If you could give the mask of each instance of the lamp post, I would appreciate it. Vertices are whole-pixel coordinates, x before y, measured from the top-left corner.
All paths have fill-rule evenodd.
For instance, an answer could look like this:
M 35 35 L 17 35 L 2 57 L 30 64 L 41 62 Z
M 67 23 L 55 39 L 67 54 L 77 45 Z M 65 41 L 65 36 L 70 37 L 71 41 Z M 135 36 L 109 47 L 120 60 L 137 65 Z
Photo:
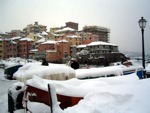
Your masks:
M 146 26 L 146 22 L 147 22 L 142 16 L 141 19 L 138 21 L 139 25 L 140 29 L 141 27 L 142 37 L 142 63 L 144 70 L 144 78 L 145 76 L 145 55 L 144 42 L 144 29 Z

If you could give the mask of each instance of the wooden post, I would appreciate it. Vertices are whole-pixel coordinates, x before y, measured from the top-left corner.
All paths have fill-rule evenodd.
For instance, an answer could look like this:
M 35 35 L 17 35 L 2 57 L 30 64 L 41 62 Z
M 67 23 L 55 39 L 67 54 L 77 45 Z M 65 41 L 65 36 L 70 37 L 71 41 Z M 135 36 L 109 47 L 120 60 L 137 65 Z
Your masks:
M 51 113 L 53 113 L 53 108 L 52 97 L 51 93 L 50 84 L 48 84 L 48 89 L 49 97 L 50 109 Z

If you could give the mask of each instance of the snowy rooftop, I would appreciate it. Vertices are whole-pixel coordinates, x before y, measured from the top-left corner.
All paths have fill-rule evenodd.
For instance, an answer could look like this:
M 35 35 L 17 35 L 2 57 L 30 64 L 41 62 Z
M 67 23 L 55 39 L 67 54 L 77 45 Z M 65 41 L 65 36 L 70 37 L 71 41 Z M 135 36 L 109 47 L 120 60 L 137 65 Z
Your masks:
M 54 52 L 54 53 L 58 51 L 56 50 L 46 50 L 46 52 L 52 52 L 50 53 Z
M 7 33 L 0 31 L 0 34 L 3 35 L 9 35 Z
M 59 34 L 51 33 L 52 35 L 57 36 L 64 36 L 64 34 Z
M 11 44 L 18 44 L 16 42 L 11 40 L 10 43 Z
M 37 49 L 33 49 L 29 51 L 33 52 L 37 52 L 39 50 Z
M 45 42 L 45 38 L 41 38 L 41 39 L 36 42 L 36 43 L 40 43 Z
M 75 46 L 78 48 L 85 48 L 86 46 L 86 44 L 81 45 Z
M 76 30 L 69 27 L 66 27 L 60 30 L 55 31 L 55 33 L 59 33 L 69 31 L 74 31 Z
M 33 41 L 33 39 L 26 37 L 21 39 L 19 40 L 21 41 Z
M 73 38 L 82 38 L 76 35 L 71 35 L 66 37 Z
M 43 36 L 42 37 L 40 33 L 36 33 L 35 35 L 34 33 L 34 36 L 38 36 L 38 37 L 42 38 Z
M 58 42 L 53 40 L 49 40 L 40 44 L 56 44 Z
M 100 45 L 109 45 L 118 46 L 114 44 L 101 41 L 96 41 L 94 42 L 89 43 L 91 44 L 87 44 L 87 46 Z
M 48 33 L 44 31 L 40 34 L 43 35 L 48 35 Z
M 13 40 L 21 39 L 23 37 L 12 37 L 14 38 L 10 38 Z
M 68 41 L 64 39 L 62 40 L 56 41 L 59 42 L 68 42 Z

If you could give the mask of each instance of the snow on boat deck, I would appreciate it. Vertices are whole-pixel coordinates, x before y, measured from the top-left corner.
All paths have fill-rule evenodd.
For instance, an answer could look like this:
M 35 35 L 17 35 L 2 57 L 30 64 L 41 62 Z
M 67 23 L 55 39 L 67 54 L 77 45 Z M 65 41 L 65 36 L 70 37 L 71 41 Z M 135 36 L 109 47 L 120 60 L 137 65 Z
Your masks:
M 52 80 L 48 80 L 40 78 L 36 76 L 35 76 L 31 79 L 26 82 L 26 84 L 32 86 L 46 91 L 48 90 L 47 86 L 49 85 L 47 84 L 54 84 L 54 85 L 56 89 L 56 93 L 59 94 L 67 96 L 79 97 L 83 97 L 87 94 L 92 91 L 96 91 L 99 88 L 105 86 L 111 85 L 115 85 L 127 83 L 139 80 L 138 76 L 134 73 L 132 74 L 129 75 L 131 76 L 122 76 L 110 77 L 102 78 L 90 79 L 80 80 L 76 78 L 73 78 L 69 80 L 62 81 Z

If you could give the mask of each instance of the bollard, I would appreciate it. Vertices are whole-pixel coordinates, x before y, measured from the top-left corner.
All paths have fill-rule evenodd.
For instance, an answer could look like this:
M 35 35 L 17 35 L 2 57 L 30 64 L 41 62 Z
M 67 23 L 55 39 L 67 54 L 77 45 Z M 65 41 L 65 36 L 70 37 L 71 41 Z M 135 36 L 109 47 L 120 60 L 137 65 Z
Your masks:
M 14 113 L 14 100 L 13 100 L 11 91 L 8 91 L 8 112 L 10 113 Z
M 16 94 L 17 98 L 15 100 L 13 97 L 14 94 L 12 89 L 11 91 L 9 88 L 8 93 L 8 112 L 10 113 L 14 113 L 15 110 L 19 109 L 23 109 L 22 101 L 24 93 L 23 89 L 22 91 L 22 86 L 18 85 L 19 86 L 14 86 L 16 87 L 15 90 L 19 92 L 16 92 L 15 96 Z

